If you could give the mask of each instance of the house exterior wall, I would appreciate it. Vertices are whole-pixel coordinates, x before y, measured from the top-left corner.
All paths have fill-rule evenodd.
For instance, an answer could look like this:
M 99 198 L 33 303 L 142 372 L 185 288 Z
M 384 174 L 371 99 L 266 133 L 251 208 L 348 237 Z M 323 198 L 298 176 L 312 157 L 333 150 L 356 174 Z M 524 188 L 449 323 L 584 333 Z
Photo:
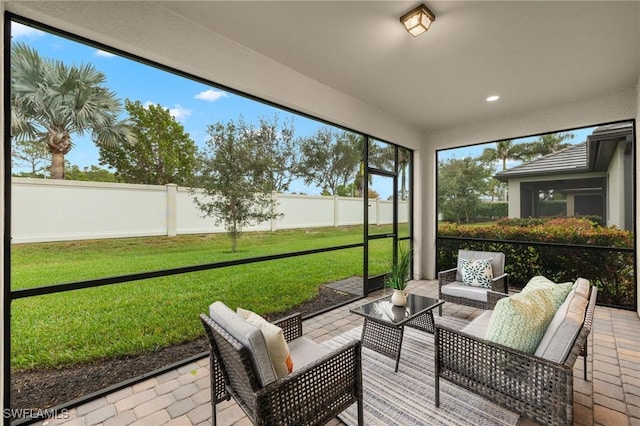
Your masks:
M 624 156 L 625 142 L 620 142 L 611 160 L 607 173 L 607 226 L 615 226 L 621 229 L 625 229 L 625 204 L 626 202 L 624 190 L 625 186 L 625 165 Z
M 574 194 L 569 194 L 567 195 L 566 204 L 566 215 L 569 216 L 574 216 L 575 214 L 575 198 Z
M 520 180 L 515 179 L 511 179 L 508 183 L 508 187 L 507 191 L 508 197 L 508 218 L 517 218 L 521 217 L 521 205 L 520 200 L 522 195 L 521 192 Z
M 599 172 L 592 173 L 574 174 L 568 175 L 564 174 L 519 178 L 511 178 L 508 182 L 508 192 L 509 196 L 508 207 L 508 217 L 513 218 L 517 218 L 521 217 L 521 193 L 520 189 L 522 183 L 563 180 L 568 180 L 568 176 L 572 179 L 581 179 L 599 177 L 605 177 L 607 173 Z M 571 196 L 571 201 L 567 198 L 567 216 L 574 215 L 569 213 L 575 206 L 573 197 Z M 622 193 L 621 188 L 618 192 Z

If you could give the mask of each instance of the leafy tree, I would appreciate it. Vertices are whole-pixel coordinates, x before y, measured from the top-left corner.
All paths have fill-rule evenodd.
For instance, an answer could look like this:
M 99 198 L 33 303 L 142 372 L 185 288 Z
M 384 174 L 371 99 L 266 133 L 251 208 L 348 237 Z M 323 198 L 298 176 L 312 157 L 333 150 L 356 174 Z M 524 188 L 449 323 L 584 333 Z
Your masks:
M 131 183 L 162 185 L 172 183 L 183 186 L 191 185 L 197 162 L 197 149 L 195 143 L 185 131 L 183 126 L 172 117 L 169 110 L 159 105 L 150 105 L 146 107 L 139 101 L 130 101 L 128 98 L 125 102 L 126 111 L 130 114 L 131 130 L 137 141 L 134 145 L 106 145 L 100 147 L 100 164 L 109 166 L 116 170 L 115 174 L 119 181 Z
M 355 183 L 351 183 L 347 185 L 339 185 L 337 188 L 337 193 L 336 195 L 344 197 L 362 197 L 359 193 L 362 190 L 357 187 Z M 380 197 L 379 193 L 372 188 L 370 186 L 368 189 L 368 199 L 379 199 Z M 327 193 L 322 195 L 332 195 Z M 354 194 L 358 193 L 358 196 Z
M 66 167 L 65 179 L 68 180 L 87 181 L 96 182 L 118 182 L 118 180 L 114 173 L 106 169 L 101 168 L 95 165 L 85 167 L 81 170 L 78 165 L 67 165 Z
M 469 223 L 481 200 L 481 196 L 485 195 L 489 189 L 488 182 L 493 173 L 492 167 L 485 163 L 477 161 L 469 157 L 462 159 L 449 159 L 439 164 L 438 171 L 438 208 L 445 218 L 453 220 L 459 223 L 463 220 Z
M 338 131 L 326 126 L 318 129 L 315 135 L 304 140 L 301 145 L 302 159 L 300 165 L 300 173 L 306 185 L 315 184 L 322 189 L 324 193 L 331 195 L 338 195 L 338 186 L 345 186 L 355 177 L 362 158 L 362 136 L 346 131 Z
M 370 139 L 368 149 L 368 162 L 371 167 L 384 170 L 392 170 L 395 160 L 395 149 L 393 145 L 383 142 L 381 142 Z
M 349 183 L 351 184 L 344 185 L 340 185 L 337 187 L 337 191 L 336 195 L 343 197 L 355 197 L 356 191 L 356 187 L 355 183 Z
M 380 142 L 369 138 L 367 165 L 371 167 L 383 170 L 392 170 L 395 162 L 395 150 L 394 146 L 384 142 Z M 354 181 L 354 184 L 356 189 L 354 197 L 362 197 L 365 188 L 364 175 L 364 169 L 365 165 L 364 160 L 361 160 L 361 164 L 357 175 Z M 364 141 L 361 137 L 358 147 L 358 152 L 362 153 L 362 146 Z M 368 182 L 370 186 L 373 181 L 373 174 L 368 174 Z
M 245 227 L 278 218 L 282 215 L 275 213 L 275 204 L 270 192 L 265 191 L 265 183 L 263 178 L 265 174 L 264 163 L 260 157 L 260 152 L 255 145 L 255 139 L 248 137 L 241 122 L 239 126 L 232 120 L 225 124 L 219 123 L 206 127 L 210 137 L 201 159 L 202 167 L 201 184 L 203 193 L 193 193 L 194 201 L 205 217 L 212 217 L 216 225 L 223 224 L 231 240 L 232 252 L 236 252 L 238 239 Z
M 256 160 L 262 163 L 259 168 L 263 174 L 261 178 L 265 192 L 277 192 L 282 193 L 288 191 L 291 183 L 297 176 L 301 157 L 298 142 L 294 138 L 295 130 L 292 120 L 285 121 L 281 126 L 276 113 L 272 119 L 260 117 L 257 128 L 245 122 L 240 118 L 238 125 L 241 134 L 250 139 L 256 151 Z
M 368 188 L 368 199 L 380 199 L 380 194 L 372 188 Z
M 23 140 L 16 140 L 12 148 L 12 156 L 13 162 L 15 167 L 28 167 L 31 172 L 25 172 L 19 173 L 20 176 L 31 177 L 45 177 L 47 170 L 46 164 L 51 162 L 51 155 L 47 150 L 45 145 L 39 141 L 28 139 Z
M 12 132 L 17 141 L 32 140 L 43 144 L 51 154 L 51 166 L 50 171 L 52 179 L 64 179 L 64 157 L 73 147 L 72 135 L 82 136 L 89 131 L 94 143 L 99 146 L 123 144 L 134 141 L 125 122 L 116 120 L 122 108 L 115 94 L 104 86 L 105 76 L 92 65 L 68 66 L 62 62 L 40 57 L 37 51 L 22 43 L 12 45 L 11 72 L 11 120 Z

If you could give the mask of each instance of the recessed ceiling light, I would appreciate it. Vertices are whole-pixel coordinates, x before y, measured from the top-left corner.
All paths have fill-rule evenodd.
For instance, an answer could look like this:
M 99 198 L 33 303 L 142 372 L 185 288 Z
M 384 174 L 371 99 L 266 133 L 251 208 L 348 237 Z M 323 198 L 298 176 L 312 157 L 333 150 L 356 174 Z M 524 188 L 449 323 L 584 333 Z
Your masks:
M 488 97 L 487 96 L 486 101 L 491 102 L 497 101 L 497 100 L 501 97 L 497 95 L 493 95 Z

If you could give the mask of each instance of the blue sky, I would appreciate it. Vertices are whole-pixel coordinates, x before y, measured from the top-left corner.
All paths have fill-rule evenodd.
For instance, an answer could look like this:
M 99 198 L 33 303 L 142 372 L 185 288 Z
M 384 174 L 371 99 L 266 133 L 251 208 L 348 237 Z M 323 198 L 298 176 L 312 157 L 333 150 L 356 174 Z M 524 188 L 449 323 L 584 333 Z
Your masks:
M 438 151 L 438 162 L 452 158 L 461 159 L 468 157 L 476 157 L 482 154 L 484 149 L 490 147 L 495 148 L 494 142 L 445 150 Z M 573 139 L 567 139 L 566 142 L 573 144 L 578 144 L 586 141 L 588 135 L 592 133 L 595 127 L 588 127 L 565 132 L 566 133 L 571 133 L 574 135 Z M 529 137 L 513 139 L 514 143 L 522 143 L 534 141 L 538 138 L 534 136 L 535 137 Z M 507 168 L 513 167 L 521 163 L 520 161 L 508 160 L 507 163 Z M 502 164 L 499 160 L 495 165 L 496 171 L 502 170 Z
M 190 136 L 199 146 L 203 146 L 208 138 L 206 131 L 207 125 L 238 119 L 241 115 L 246 122 L 256 123 L 260 117 L 272 118 L 277 112 L 280 123 L 292 117 L 297 136 L 311 135 L 322 123 L 226 92 L 210 86 L 82 44 L 13 22 L 12 27 L 12 40 L 25 42 L 37 50 L 42 57 L 57 59 L 69 64 L 91 63 L 106 76 L 106 86 L 115 92 L 122 101 L 126 98 L 146 104 L 156 104 L 168 109 L 175 119 L 181 123 Z M 74 147 L 66 156 L 68 161 L 81 167 L 98 164 L 99 152 L 88 136 L 82 138 L 74 136 Z M 309 188 L 299 182 L 290 190 L 310 192 Z
M 256 123 L 260 117 L 272 118 L 276 112 L 281 123 L 292 118 L 297 136 L 306 136 L 312 134 L 322 123 L 300 116 L 199 83 L 101 50 L 19 24 L 12 23 L 12 41 L 22 41 L 37 49 L 41 56 L 61 60 L 68 64 L 90 63 L 107 76 L 106 84 L 122 101 L 126 98 L 146 104 L 157 104 L 169 109 L 171 113 L 183 126 L 197 145 L 204 146 L 208 137 L 206 131 L 207 125 L 230 120 L 237 120 L 241 115 L 246 122 Z M 77 165 L 81 168 L 92 165 L 98 165 L 99 152 L 88 136 L 83 138 L 75 136 L 74 147 L 66 157 L 71 164 Z M 439 152 L 438 159 L 473 157 L 480 155 L 483 149 L 493 144 L 484 144 L 443 151 Z M 295 181 L 291 188 L 291 192 L 305 192 L 311 194 L 320 194 L 319 189 L 306 187 L 301 181 Z M 587 135 L 592 132 L 593 127 L 573 132 L 576 136 L 570 143 L 579 143 L 585 141 Z M 374 185 L 383 198 L 387 197 L 388 185 L 377 185 L 375 180 Z M 507 167 L 513 167 L 518 162 L 510 162 Z M 501 170 L 501 164 L 496 163 L 496 170 Z

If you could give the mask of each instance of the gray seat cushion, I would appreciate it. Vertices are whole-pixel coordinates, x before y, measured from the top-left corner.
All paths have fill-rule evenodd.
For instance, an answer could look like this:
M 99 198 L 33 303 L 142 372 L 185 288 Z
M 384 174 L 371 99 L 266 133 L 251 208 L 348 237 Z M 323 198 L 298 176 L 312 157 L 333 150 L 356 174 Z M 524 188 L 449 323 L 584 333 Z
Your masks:
M 492 310 L 487 310 L 464 327 L 461 331 L 472 336 L 482 339 L 486 339 L 487 328 L 493 312 Z
M 288 343 L 293 363 L 294 371 L 300 370 L 305 366 L 315 361 L 330 352 L 329 349 L 303 336 L 295 339 Z
M 461 282 L 456 281 L 443 286 L 441 287 L 441 293 L 449 296 L 458 297 L 484 302 L 487 302 L 487 293 L 490 289 L 489 288 L 470 286 L 466 285 Z
M 243 345 L 249 352 L 254 370 L 261 385 L 265 386 L 277 380 L 276 373 L 270 358 L 265 340 L 261 330 L 243 319 L 223 303 L 218 301 L 209 306 L 210 316 L 215 322 Z

